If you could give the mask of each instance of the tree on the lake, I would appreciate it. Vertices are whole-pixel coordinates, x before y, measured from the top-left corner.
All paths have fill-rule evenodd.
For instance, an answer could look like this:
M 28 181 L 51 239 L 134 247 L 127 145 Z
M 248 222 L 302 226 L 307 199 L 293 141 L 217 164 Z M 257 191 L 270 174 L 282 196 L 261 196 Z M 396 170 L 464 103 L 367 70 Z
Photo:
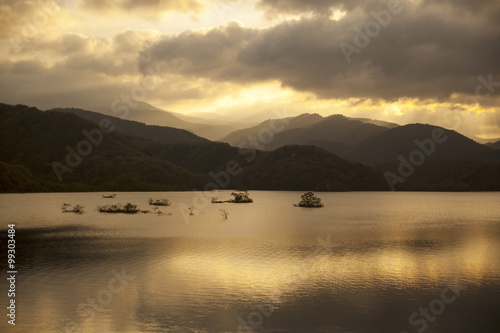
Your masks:
M 230 194 L 235 197 L 234 198 L 234 199 L 229 201 L 229 202 L 238 203 L 250 203 L 254 201 L 250 198 L 249 199 L 249 195 L 247 191 L 243 191 L 245 192 L 234 192 Z
M 321 203 L 321 199 L 315 196 L 313 192 L 306 192 L 301 196 L 301 200 L 298 205 L 294 206 L 313 208 L 317 208 L 325 206 Z

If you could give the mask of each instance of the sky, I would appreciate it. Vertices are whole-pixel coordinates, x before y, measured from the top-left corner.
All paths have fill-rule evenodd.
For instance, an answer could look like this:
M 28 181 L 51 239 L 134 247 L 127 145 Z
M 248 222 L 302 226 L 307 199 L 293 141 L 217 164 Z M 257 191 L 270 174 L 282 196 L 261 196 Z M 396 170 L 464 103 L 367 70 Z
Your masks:
M 135 101 L 143 101 L 162 109 L 185 114 L 218 114 L 233 118 L 257 114 L 276 114 L 297 115 L 303 113 L 335 114 L 384 120 L 404 124 L 417 122 L 433 124 L 483 138 L 500 138 L 500 0 L 215 0 L 38 0 L 28 1 L 0 0 L 0 103 L 33 105 L 44 110 L 57 107 L 113 107 L 117 101 L 135 106 Z

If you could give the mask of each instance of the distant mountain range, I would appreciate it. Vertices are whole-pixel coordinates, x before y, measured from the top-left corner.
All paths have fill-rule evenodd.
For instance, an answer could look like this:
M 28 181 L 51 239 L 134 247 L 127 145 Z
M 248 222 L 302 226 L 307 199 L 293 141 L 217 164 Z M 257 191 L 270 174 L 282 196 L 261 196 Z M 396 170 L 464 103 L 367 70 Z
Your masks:
M 493 149 L 497 143 L 488 146 L 479 144 L 456 132 L 425 124 L 413 124 L 405 126 L 367 119 L 354 119 L 338 115 L 323 117 L 316 114 L 306 114 L 279 120 L 269 120 L 252 127 L 235 131 L 224 137 L 226 143 L 210 141 L 185 129 L 147 124 L 90 111 L 75 109 L 58 109 L 43 111 L 25 106 L 0 104 L 0 191 L 7 192 L 58 191 L 112 191 L 199 190 L 217 188 L 279 190 L 345 191 L 358 190 L 424 190 L 467 191 L 500 190 L 500 150 Z
M 107 115 L 106 118 L 110 119 L 115 127 L 114 132 L 120 133 L 128 136 L 141 137 L 146 139 L 164 143 L 197 142 L 208 142 L 209 140 L 198 136 L 186 130 L 182 129 L 174 128 L 174 126 L 169 127 L 154 125 L 147 125 L 141 122 L 127 120 Z M 97 123 L 104 118 L 103 114 L 95 112 L 79 109 L 67 108 L 65 109 L 53 109 L 48 111 L 68 113 L 74 114 L 84 119 Z
M 282 130 L 275 134 L 272 141 L 265 146 L 265 150 L 272 150 L 289 144 L 312 145 L 320 147 L 342 157 L 353 161 L 375 166 L 386 161 L 396 159 L 400 155 L 408 154 L 416 148 L 415 140 L 424 140 L 430 137 L 433 129 L 437 126 L 421 124 L 411 124 L 402 126 L 392 123 L 359 118 L 350 118 L 340 115 L 325 117 L 315 114 L 304 114 L 299 116 L 285 119 L 286 124 Z M 498 160 L 500 156 L 497 151 L 491 148 L 498 148 L 499 142 L 485 145 L 476 142 L 454 131 L 443 129 L 448 139 L 433 153 L 431 158 L 481 158 Z M 270 128 L 273 121 L 284 121 L 275 119 L 266 121 L 249 128 L 235 131 L 225 137 L 223 141 L 235 146 L 251 137 L 258 137 L 264 129 Z
M 345 161 L 328 152 L 315 147 L 290 146 L 271 152 L 238 149 L 227 144 L 208 141 L 185 131 L 168 127 L 148 126 L 138 122 L 127 121 L 83 110 L 67 109 L 44 111 L 21 105 L 16 106 L 0 104 L 0 190 L 4 192 L 73 191 L 137 191 L 210 189 L 219 188 L 322 190 L 384 190 L 386 185 L 382 174 L 370 167 Z M 266 166 L 270 161 L 281 161 L 285 155 L 290 160 L 289 167 L 277 166 L 273 170 Z M 269 178 L 273 180 L 269 185 L 264 182 Z
M 316 114 L 304 114 L 297 117 L 284 119 L 288 123 L 283 130 L 275 134 L 272 142 L 266 145 L 264 149 L 271 150 L 291 144 L 315 145 L 347 160 L 371 166 L 384 173 L 389 172 L 398 176 L 402 158 L 408 161 L 413 153 L 416 157 L 422 149 L 416 143 L 428 142 L 436 128 L 442 129 L 445 141 L 436 145 L 431 154 L 424 154 L 424 163 L 415 167 L 411 165 L 408 167 L 414 169 L 410 176 L 402 177 L 404 181 L 398 182 L 394 189 L 405 190 L 441 190 L 445 191 L 478 190 L 500 190 L 500 142 L 483 145 L 456 132 L 425 124 L 413 124 L 402 126 L 396 124 L 359 118 L 350 118 L 340 115 L 322 117 Z M 252 127 L 236 131 L 227 136 L 222 140 L 233 145 L 243 142 L 249 137 L 258 137 L 265 129 L 271 127 L 272 119 Z
M 500 141 L 498 141 L 497 142 L 486 144 L 488 147 L 495 149 L 500 149 Z
M 266 145 L 266 150 L 273 150 L 279 147 L 289 144 L 314 144 L 318 142 L 332 142 L 343 145 L 353 145 L 363 141 L 372 136 L 387 130 L 387 127 L 372 124 L 366 121 L 351 119 L 341 115 L 334 115 L 325 118 L 317 114 L 303 114 L 296 117 L 286 119 L 286 123 L 283 129 L 274 135 L 273 141 Z M 273 121 L 278 120 L 268 120 L 256 126 L 249 128 L 233 132 L 221 140 L 235 146 L 244 141 L 250 136 L 258 136 L 263 129 L 270 128 Z
M 162 110 L 143 102 L 137 102 L 134 108 L 121 104 L 115 108 L 109 107 L 96 107 L 91 110 L 103 114 L 133 121 L 137 121 L 149 125 L 166 126 L 186 130 L 195 133 L 204 138 L 211 140 L 218 140 L 224 137 L 232 131 L 246 127 L 247 125 L 243 123 L 219 120 L 208 120 L 203 118 L 188 116 L 177 113 Z

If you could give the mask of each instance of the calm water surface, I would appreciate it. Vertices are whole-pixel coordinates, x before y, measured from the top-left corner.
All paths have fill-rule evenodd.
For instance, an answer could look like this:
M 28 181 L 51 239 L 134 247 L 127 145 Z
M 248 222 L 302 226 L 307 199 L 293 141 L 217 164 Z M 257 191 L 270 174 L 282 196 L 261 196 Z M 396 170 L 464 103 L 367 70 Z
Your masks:
M 161 193 L 117 193 L 116 199 L 103 199 L 99 193 L 49 194 L 0 194 L 0 228 L 4 233 L 8 223 L 16 223 L 17 262 L 16 301 L 16 328 L 7 324 L 6 310 L 8 286 L 4 277 L 0 283 L 2 310 L 1 332 L 395 332 L 500 332 L 500 193 L 319 193 L 326 207 L 321 209 L 294 208 L 302 192 L 250 192 L 254 204 L 205 204 L 205 196 L 191 192 Z M 96 212 L 96 205 L 133 202 L 143 209 L 150 209 L 146 201 L 150 198 L 168 197 L 173 206 L 159 209 L 172 214 L 160 216 L 149 214 L 126 215 L 102 214 Z M 80 204 L 86 208 L 83 215 L 61 213 L 61 203 Z M 6 276 L 6 240 L 2 238 L 2 274 Z M 231 192 L 221 192 L 218 199 L 229 199 Z M 188 215 L 187 206 L 197 207 L 193 216 Z M 220 209 L 227 211 L 228 219 L 223 219 Z

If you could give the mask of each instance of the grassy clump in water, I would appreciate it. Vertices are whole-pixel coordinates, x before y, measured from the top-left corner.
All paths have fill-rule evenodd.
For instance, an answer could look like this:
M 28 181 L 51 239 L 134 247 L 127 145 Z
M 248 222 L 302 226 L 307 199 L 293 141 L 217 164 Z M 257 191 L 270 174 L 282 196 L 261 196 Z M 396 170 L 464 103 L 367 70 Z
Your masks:
M 171 202 L 167 199 L 158 199 L 154 200 L 151 198 L 149 198 L 149 205 L 158 206 L 170 206 L 171 204 Z
M 297 204 L 293 206 L 311 208 L 320 208 L 325 206 L 322 203 L 320 198 L 316 197 L 313 192 L 307 192 L 301 196 L 301 201 Z
M 248 192 L 246 191 L 242 192 L 234 192 L 230 194 L 235 197 L 234 198 L 234 199 L 228 201 L 228 202 L 235 203 L 252 203 L 253 201 L 249 196 Z
M 98 206 L 98 211 L 101 213 L 117 213 L 134 214 L 139 212 L 141 210 L 140 209 L 136 207 L 138 206 L 131 203 L 127 203 L 126 205 L 117 204 L 111 205 L 102 206 Z
M 84 208 L 83 206 L 78 204 L 73 207 L 70 204 L 64 203 L 61 208 L 63 213 L 71 213 L 82 214 L 84 213 L 83 208 Z
M 211 203 L 252 203 L 253 201 L 254 200 L 249 197 L 249 195 L 247 191 L 244 191 L 240 192 L 234 192 L 230 194 L 235 198 L 233 199 L 224 201 L 220 200 L 219 201 L 217 197 L 212 197 Z

